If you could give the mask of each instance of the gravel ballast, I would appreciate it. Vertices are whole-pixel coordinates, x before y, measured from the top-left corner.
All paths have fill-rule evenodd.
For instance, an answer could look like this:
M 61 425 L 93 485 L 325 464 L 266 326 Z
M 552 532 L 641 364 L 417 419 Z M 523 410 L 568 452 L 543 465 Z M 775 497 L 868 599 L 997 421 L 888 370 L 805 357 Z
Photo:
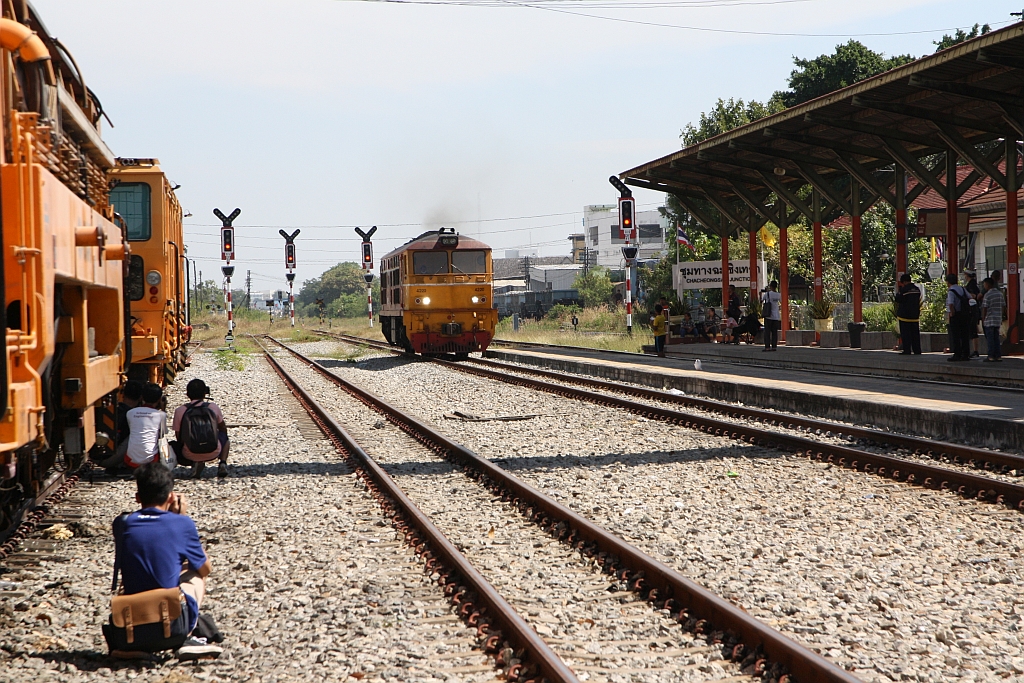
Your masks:
M 746 609 L 750 613 L 838 663 L 866 681 L 1006 680 L 1024 676 L 1024 604 L 1021 556 L 1024 515 L 998 506 L 962 499 L 953 493 L 927 490 L 642 418 L 628 413 L 474 377 L 432 365 L 385 358 L 348 363 L 326 362 L 335 372 L 432 424 L 448 435 Z M 472 422 L 444 419 L 455 410 L 482 416 L 537 414 L 537 418 L 513 422 Z
M 113 546 L 109 523 L 119 512 L 135 509 L 133 480 L 80 484 L 56 510 L 84 511 L 87 516 L 73 538 L 58 543 L 54 554 L 67 560 L 22 568 L 4 565 L 0 593 L 0 681 L 126 681 L 131 679 L 175 683 L 224 680 L 277 682 L 302 680 L 375 681 L 492 681 L 496 673 L 492 660 L 476 648 L 475 632 L 455 618 L 439 587 L 423 573 L 422 566 L 380 514 L 380 510 L 333 447 L 317 432 L 265 361 L 257 357 L 246 358 L 244 371 L 218 369 L 212 354 L 198 353 L 171 391 L 170 406 L 182 402 L 184 386 L 193 376 L 206 379 L 229 424 L 255 425 L 231 429 L 231 478 L 217 481 L 210 466 L 201 481 L 178 480 L 176 490 L 185 493 L 213 568 L 203 611 L 213 616 L 226 639 L 220 660 L 187 664 L 164 656 L 151 663 L 125 663 L 108 658 L 99 626 L 108 619 Z

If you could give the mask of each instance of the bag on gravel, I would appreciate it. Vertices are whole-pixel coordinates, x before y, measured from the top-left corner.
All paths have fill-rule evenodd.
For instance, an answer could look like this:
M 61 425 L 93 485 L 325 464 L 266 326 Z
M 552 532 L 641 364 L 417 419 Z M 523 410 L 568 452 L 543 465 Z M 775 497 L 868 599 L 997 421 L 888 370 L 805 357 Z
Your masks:
M 217 627 L 212 617 L 208 614 L 200 612 L 196 626 L 192 633 L 193 637 L 205 638 L 210 643 L 219 643 L 224 641 L 224 637 Z
M 219 445 L 217 429 L 217 420 L 208 403 L 203 402 L 190 405 L 186 410 L 182 418 L 182 429 L 184 444 L 192 454 L 203 454 L 215 452 Z

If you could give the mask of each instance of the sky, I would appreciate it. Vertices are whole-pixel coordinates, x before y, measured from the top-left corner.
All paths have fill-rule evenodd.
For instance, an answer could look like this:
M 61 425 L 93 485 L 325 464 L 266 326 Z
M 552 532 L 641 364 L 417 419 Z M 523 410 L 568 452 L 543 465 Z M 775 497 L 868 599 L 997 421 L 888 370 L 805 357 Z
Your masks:
M 115 127 L 103 126 L 103 137 L 117 157 L 158 157 L 186 211 L 185 242 L 204 279 L 219 279 L 219 222 L 211 212 L 238 209 L 234 288 L 250 269 L 254 292 L 285 287 L 282 229 L 302 231 L 297 238 L 297 283 L 313 278 L 337 262 L 358 260 L 359 240 L 353 227 L 379 226 L 373 240 L 376 259 L 423 231 L 444 225 L 489 243 L 500 257 L 506 249 L 535 249 L 542 255 L 569 254 L 568 235 L 581 230 L 584 205 L 614 203 L 617 194 L 607 177 L 680 149 L 679 131 L 722 98 L 764 99 L 784 87 L 795 57 L 816 57 L 853 37 L 886 54 L 928 55 L 943 32 L 986 22 L 997 28 L 1011 22 L 1012 3 L 994 0 L 495 0 L 462 0 L 463 5 L 345 0 L 177 0 L 173 3 L 148 0 L 32 0 L 48 30 L 70 50 Z M 640 210 L 655 208 L 664 200 L 660 193 L 636 190 Z

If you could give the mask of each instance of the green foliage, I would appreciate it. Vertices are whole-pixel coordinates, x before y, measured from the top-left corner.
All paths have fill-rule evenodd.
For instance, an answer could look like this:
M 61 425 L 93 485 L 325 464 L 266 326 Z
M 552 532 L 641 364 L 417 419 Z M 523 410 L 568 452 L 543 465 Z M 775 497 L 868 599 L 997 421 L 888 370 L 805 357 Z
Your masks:
M 936 48 L 936 52 L 952 47 L 958 44 L 985 34 L 991 31 L 990 24 L 985 24 L 981 27 L 976 23 L 973 27 L 970 32 L 965 32 L 961 29 L 957 29 L 953 37 L 945 33 L 940 41 L 932 41 Z
M 365 317 L 367 313 L 366 286 L 361 267 L 353 262 L 343 262 L 331 268 L 316 278 L 304 281 L 300 290 L 296 297 L 296 310 L 298 314 L 311 318 L 319 318 L 319 309 L 316 303 L 317 298 L 325 301 L 325 311 L 328 316 L 349 318 Z M 380 289 L 379 278 L 375 278 L 372 287 L 372 295 L 375 306 L 380 300 Z
M 898 322 L 896 316 L 896 311 L 895 304 L 880 304 L 882 305 L 864 306 L 862 313 L 863 322 L 867 325 L 866 331 L 887 331 L 898 333 Z
M 925 300 L 922 304 L 920 314 L 920 329 L 925 332 L 947 332 L 946 305 L 947 287 L 939 282 L 926 284 L 926 295 Z
M 227 371 L 244 371 L 246 367 L 246 356 L 240 355 L 236 350 L 219 349 L 213 352 L 215 363 L 218 370 Z
M 822 298 L 814 301 L 808 308 L 808 313 L 812 319 L 824 320 L 833 317 L 835 307 L 833 301 L 826 296 Z
M 714 108 L 708 112 L 702 112 L 697 127 L 689 122 L 680 133 L 684 148 L 738 127 L 765 117 L 783 110 L 785 106 L 778 93 L 764 103 L 753 100 L 746 102 L 742 99 L 732 99 L 724 100 L 719 98 Z
M 592 267 L 586 273 L 580 272 L 574 281 L 573 286 L 578 292 L 585 308 L 607 304 L 610 300 L 613 292 L 613 287 L 607 269 L 600 267 Z
M 793 58 L 797 68 L 791 72 L 789 79 L 790 90 L 778 95 L 788 108 L 848 86 L 880 73 L 887 71 L 914 60 L 911 55 L 901 55 L 887 58 L 881 53 L 875 52 L 856 40 L 851 40 L 845 44 L 837 45 L 834 54 L 824 54 L 812 59 Z
M 583 309 L 575 304 L 564 305 L 566 304 L 555 304 L 547 313 L 548 318 L 561 321 L 564 320 L 571 324 L 571 318 L 573 314 L 577 314 Z

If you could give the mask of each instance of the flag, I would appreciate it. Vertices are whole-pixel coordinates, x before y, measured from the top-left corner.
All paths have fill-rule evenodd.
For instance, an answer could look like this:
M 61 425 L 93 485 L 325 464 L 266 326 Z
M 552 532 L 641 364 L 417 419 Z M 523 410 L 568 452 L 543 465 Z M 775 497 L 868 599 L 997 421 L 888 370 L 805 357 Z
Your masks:
M 677 243 L 684 246 L 690 250 L 695 253 L 695 250 L 686 233 L 682 228 L 683 227 L 677 225 Z
M 765 245 L 769 247 L 775 247 L 777 243 L 775 238 L 763 225 L 759 232 L 760 238 Z

